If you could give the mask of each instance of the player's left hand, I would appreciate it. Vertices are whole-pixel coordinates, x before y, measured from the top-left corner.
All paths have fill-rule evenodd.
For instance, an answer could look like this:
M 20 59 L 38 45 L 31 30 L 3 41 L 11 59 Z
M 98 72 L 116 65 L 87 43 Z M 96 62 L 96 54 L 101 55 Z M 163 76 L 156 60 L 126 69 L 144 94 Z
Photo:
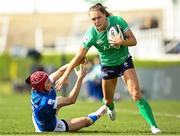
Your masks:
M 60 90 L 64 84 L 68 84 L 68 80 L 67 77 L 62 76 L 62 77 L 59 78 L 55 83 L 55 88 L 58 90 Z
M 116 36 L 112 36 L 112 37 L 113 38 L 109 39 L 110 43 L 114 44 L 112 45 L 114 46 L 118 46 L 122 45 L 124 40 L 119 37 L 121 36 L 117 35 Z

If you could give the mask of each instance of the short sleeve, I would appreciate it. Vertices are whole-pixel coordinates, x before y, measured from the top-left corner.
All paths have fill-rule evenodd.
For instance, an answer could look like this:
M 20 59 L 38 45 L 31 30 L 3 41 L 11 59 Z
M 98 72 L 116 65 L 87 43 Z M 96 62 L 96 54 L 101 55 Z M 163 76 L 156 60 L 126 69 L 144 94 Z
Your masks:
M 120 24 L 121 27 L 124 33 L 125 32 L 130 29 L 129 28 L 129 27 L 127 23 L 123 18 L 118 16 L 117 19 Z
M 87 49 L 94 45 L 94 40 L 93 35 L 92 28 L 89 28 L 88 30 L 83 37 L 82 44 L 83 47 Z

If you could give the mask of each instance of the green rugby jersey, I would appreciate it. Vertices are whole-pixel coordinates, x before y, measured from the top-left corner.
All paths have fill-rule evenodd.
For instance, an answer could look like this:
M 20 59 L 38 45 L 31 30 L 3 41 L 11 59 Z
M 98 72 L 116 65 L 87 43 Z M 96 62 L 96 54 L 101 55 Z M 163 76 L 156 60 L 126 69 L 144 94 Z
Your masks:
M 93 26 L 89 27 L 89 28 L 85 34 L 82 42 L 82 46 L 87 49 L 91 47 L 91 46 L 95 46 L 99 54 L 101 62 L 102 65 L 107 66 L 114 66 L 122 64 L 127 58 L 129 53 L 128 51 L 128 47 L 126 46 L 121 46 L 117 48 L 117 47 L 110 46 L 110 44 L 108 40 L 108 35 L 109 29 L 113 26 L 119 25 L 124 33 L 125 32 L 129 29 L 129 28 L 127 23 L 121 17 L 117 16 L 108 16 L 107 19 L 108 25 L 105 31 L 104 32 L 100 32 L 95 28 L 97 27 Z

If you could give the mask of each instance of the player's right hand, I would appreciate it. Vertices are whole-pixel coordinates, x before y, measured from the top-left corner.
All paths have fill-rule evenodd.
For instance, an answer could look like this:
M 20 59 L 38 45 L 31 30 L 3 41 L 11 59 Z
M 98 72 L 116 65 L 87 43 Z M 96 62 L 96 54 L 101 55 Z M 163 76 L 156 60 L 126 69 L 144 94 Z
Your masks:
M 76 68 L 74 69 L 76 74 L 78 78 L 82 78 L 82 79 L 86 76 L 88 71 L 87 72 L 86 65 L 82 64 L 80 64 L 80 69 L 78 71 Z

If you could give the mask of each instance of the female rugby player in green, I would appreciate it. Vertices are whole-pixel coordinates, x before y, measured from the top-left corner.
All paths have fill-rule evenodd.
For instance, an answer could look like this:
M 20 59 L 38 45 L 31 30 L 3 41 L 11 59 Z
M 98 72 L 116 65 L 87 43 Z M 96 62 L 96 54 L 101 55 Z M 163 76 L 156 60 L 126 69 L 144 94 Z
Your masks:
M 79 50 L 75 57 L 70 62 L 68 67 L 61 78 L 56 82 L 56 88 L 59 90 L 67 79 L 72 70 L 83 60 L 91 46 L 95 46 L 99 54 L 101 62 L 102 68 L 101 67 L 102 76 L 103 80 L 102 81 L 103 94 L 105 103 L 108 108 L 107 113 L 111 120 L 115 120 L 116 114 L 113 101 L 114 95 L 115 90 L 117 82 L 117 78 L 122 76 L 124 81 L 133 100 L 136 104 L 139 109 L 140 113 L 145 120 L 150 125 L 152 133 L 156 133 L 161 132 L 157 125 L 153 116 L 151 108 L 147 101 L 143 98 L 140 92 L 140 89 L 136 73 L 133 64 L 131 56 L 128 51 L 128 47 L 135 46 L 137 42 L 136 39 L 125 20 L 119 16 L 114 16 L 106 10 L 106 7 L 99 3 L 97 3 L 89 9 L 89 16 L 91 21 L 93 25 L 89 27 L 83 39 L 82 45 Z M 124 35 L 124 38 L 120 37 L 120 35 L 116 35 L 112 29 L 112 27 L 121 30 Z

